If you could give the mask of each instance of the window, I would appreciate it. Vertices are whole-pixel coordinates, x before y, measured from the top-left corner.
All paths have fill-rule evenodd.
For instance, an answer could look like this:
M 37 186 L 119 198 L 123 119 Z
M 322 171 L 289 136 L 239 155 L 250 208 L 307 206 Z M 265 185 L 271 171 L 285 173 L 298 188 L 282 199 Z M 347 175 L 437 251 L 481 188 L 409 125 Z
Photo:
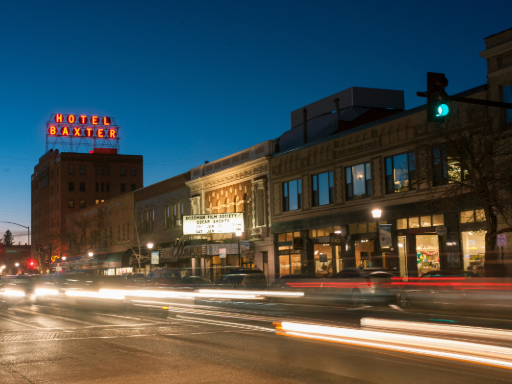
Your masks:
M 464 177 L 464 175 L 461 171 L 461 164 L 460 157 L 456 151 L 445 144 L 433 147 L 433 162 L 434 186 L 444 185 L 461 181 Z
M 460 222 L 463 223 L 472 223 L 474 222 L 485 221 L 485 211 L 483 210 L 477 210 L 475 211 L 471 210 L 473 211 L 465 211 L 460 213 Z
M 104 192 L 104 184 L 102 181 L 101 186 L 101 192 Z
M 127 223 L 126 226 L 127 230 L 126 231 L 126 240 L 129 241 L 130 241 L 130 223 Z
M 68 173 L 70 174 L 74 174 L 74 167 L 73 165 L 69 165 L 68 168 Z
M 105 173 L 105 167 L 101 167 L 100 171 L 101 175 L 104 175 Z
M 110 192 L 110 185 L 108 181 L 106 184 L 106 191 L 109 192 Z
M 99 168 L 97 165 L 95 168 L 95 174 L 98 175 L 99 175 Z
M 80 165 L 79 168 L 79 174 L 84 175 L 86 174 L 86 169 L 85 165 Z
M 110 239 L 110 243 L 112 246 L 113 242 L 113 232 L 112 227 L 110 227 L 110 231 L 109 231 L 110 233 L 110 237 L 109 235 Z
M 313 194 L 312 193 L 313 202 L 312 200 L 313 206 L 318 206 L 325 205 L 333 203 L 333 172 L 328 172 L 312 176 L 312 188 Z
M 110 167 L 107 166 L 106 169 L 106 175 L 110 175 Z
M 73 199 L 69 199 L 68 202 L 68 208 L 74 208 L 74 201 Z
M 125 183 L 121 183 L 120 186 L 120 191 L 122 192 L 126 192 L 126 185 Z
M 287 182 L 283 183 L 283 211 L 289 211 L 296 210 L 301 208 L 301 179 L 297 179 Z
M 136 167 L 132 167 L 131 166 L 130 171 L 131 176 L 136 176 Z
M 506 86 L 502 87 L 502 94 L 503 102 L 510 103 L 512 103 L 512 88 L 511 84 Z M 512 109 L 507 108 L 505 111 L 505 121 L 507 124 L 512 123 Z
M 397 219 L 397 230 L 412 228 L 427 227 L 444 225 L 444 214 L 438 214 L 438 215 L 415 217 L 405 218 L 401 219 Z
M 177 205 L 173 203 L 172 208 L 173 209 L 172 214 L 171 226 L 172 228 L 176 227 L 177 213 Z
M 118 240 L 117 240 L 119 244 L 121 241 L 121 227 L 118 223 Z
M 135 183 L 131 183 L 131 191 L 135 191 L 136 189 L 136 184 Z
M 353 200 L 369 197 L 371 196 L 371 178 L 370 163 L 365 163 L 354 166 L 346 168 L 346 198 L 348 201 Z
M 84 192 L 86 191 L 85 187 L 85 183 L 84 182 L 80 182 L 80 192 Z
M 74 191 L 74 182 L 69 182 L 68 185 L 68 190 L 70 191 Z
M 164 206 L 163 211 L 164 215 L 164 229 L 168 229 L 169 228 L 170 220 L 169 215 L 170 211 L 169 210 L 169 206 Z
M 85 206 L 85 199 L 83 198 L 81 198 L 79 202 L 80 209 L 81 208 L 85 208 L 86 204 Z
M 120 174 L 121 176 L 125 176 L 126 174 L 126 167 L 122 166 L 120 168 Z
M 405 153 L 386 158 L 386 191 L 388 194 L 393 193 L 402 192 L 415 189 L 416 185 L 415 160 L 415 156 L 414 152 Z

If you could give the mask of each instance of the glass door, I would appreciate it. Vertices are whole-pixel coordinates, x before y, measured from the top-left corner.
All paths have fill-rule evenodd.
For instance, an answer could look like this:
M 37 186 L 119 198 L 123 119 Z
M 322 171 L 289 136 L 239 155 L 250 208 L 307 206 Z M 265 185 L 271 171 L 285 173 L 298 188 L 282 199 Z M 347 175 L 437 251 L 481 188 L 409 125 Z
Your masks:
M 397 241 L 398 246 L 399 266 L 400 276 L 403 277 L 407 277 L 408 275 L 407 260 L 407 245 L 406 236 L 398 236 Z

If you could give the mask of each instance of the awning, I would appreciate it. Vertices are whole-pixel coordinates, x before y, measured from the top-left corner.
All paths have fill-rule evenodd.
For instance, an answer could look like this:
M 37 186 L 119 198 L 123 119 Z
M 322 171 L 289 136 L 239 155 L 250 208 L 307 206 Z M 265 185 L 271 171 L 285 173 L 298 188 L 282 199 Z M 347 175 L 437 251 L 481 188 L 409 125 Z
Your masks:
M 105 261 L 106 267 L 111 268 L 121 268 L 122 266 L 123 257 L 126 253 L 126 251 L 121 251 L 123 252 L 118 252 L 109 254 L 106 259 Z

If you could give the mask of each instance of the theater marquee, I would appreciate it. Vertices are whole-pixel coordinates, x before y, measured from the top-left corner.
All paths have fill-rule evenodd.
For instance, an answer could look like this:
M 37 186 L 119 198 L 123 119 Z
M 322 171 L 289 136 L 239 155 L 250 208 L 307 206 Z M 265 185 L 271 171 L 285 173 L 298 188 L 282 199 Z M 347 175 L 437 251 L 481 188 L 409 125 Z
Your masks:
M 214 233 L 218 234 L 225 233 L 233 233 L 237 231 L 244 231 L 244 220 L 243 213 L 229 213 L 225 214 L 195 215 L 183 216 L 183 235 L 197 235 Z

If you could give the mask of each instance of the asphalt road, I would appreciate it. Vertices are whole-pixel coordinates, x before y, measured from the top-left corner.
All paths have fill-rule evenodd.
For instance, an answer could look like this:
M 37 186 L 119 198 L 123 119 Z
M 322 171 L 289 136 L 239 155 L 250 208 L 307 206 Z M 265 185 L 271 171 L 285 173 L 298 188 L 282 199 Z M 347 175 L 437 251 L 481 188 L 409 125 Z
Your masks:
M 272 322 L 285 320 L 354 326 L 361 317 L 382 314 L 382 318 L 403 312 L 390 307 L 340 307 L 302 306 L 290 304 L 229 302 L 211 300 L 197 303 L 135 303 L 146 307 L 136 306 L 127 311 L 114 311 L 106 307 L 57 307 L 42 305 L 14 307 L 0 311 L 0 380 L 1 384 L 22 383 L 306 383 L 477 383 L 512 382 L 512 374 L 509 370 L 462 362 L 319 341 L 287 337 L 276 334 Z M 410 311 L 404 316 L 428 318 L 431 314 Z M 501 322 L 495 326 L 506 327 L 507 319 L 496 319 Z M 165 304 L 170 311 L 160 308 Z

